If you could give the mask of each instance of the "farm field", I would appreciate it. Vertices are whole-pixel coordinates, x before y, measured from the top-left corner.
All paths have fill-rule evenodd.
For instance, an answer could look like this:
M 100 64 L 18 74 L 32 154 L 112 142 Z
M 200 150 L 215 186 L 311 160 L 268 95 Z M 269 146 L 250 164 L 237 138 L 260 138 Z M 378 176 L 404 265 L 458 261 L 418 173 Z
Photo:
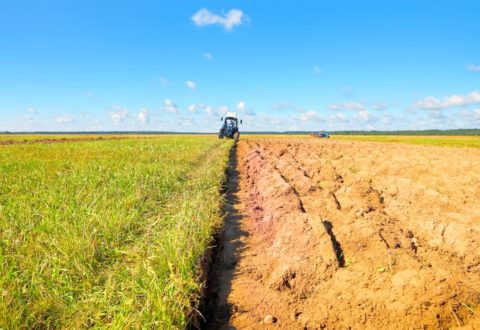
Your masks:
M 232 142 L 205 136 L 169 136 L 169 137 L 70 142 L 49 144 L 39 143 L 0 146 L 0 328 L 8 329 L 21 328 L 51 329 L 60 328 L 184 328 L 197 305 L 201 285 L 198 277 L 203 255 L 212 241 L 211 235 L 221 224 L 220 207 L 223 199 L 219 191 Z
M 106 140 L 135 139 L 148 139 L 172 136 L 177 136 L 179 135 L 167 134 L 0 134 L 0 145 L 21 144 L 44 143 L 68 142 L 85 141 Z M 182 135 L 186 137 L 193 135 Z
M 480 136 L 421 136 L 379 135 L 334 135 L 332 138 L 336 140 L 345 141 L 364 141 L 373 142 L 396 143 L 414 144 L 425 145 L 438 146 L 461 147 L 480 148 Z
M 211 291 L 207 328 L 268 329 L 343 329 L 347 328 L 396 329 L 455 328 L 461 326 L 480 328 L 480 195 L 480 150 L 473 148 L 457 148 L 356 141 L 339 141 L 332 139 L 258 138 L 239 141 L 229 172 L 227 201 L 230 206 L 225 219 L 225 230 L 219 242 L 218 254 L 208 285 Z

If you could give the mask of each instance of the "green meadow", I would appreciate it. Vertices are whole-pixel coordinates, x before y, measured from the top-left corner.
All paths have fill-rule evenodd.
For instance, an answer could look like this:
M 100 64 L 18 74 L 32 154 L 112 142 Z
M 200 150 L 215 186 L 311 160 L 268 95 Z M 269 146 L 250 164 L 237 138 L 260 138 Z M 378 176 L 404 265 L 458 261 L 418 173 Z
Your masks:
M 202 257 L 212 242 L 212 234 L 221 224 L 220 206 L 223 200 L 220 191 L 232 141 L 222 141 L 210 136 L 169 136 L 156 138 L 71 142 L 47 144 L 0 145 L 0 328 L 50 329 L 55 328 L 184 328 L 195 313 L 201 288 L 200 280 Z

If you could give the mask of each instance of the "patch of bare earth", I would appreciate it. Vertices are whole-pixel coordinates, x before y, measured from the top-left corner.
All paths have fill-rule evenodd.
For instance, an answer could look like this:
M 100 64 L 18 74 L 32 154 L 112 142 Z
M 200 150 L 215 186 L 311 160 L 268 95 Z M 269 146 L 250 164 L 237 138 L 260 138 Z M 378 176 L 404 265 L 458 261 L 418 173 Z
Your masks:
M 413 329 L 465 327 L 480 328 L 480 150 L 356 142 L 343 142 L 309 139 L 265 139 L 239 142 L 236 152 L 235 189 L 229 193 L 231 208 L 227 216 L 226 229 L 217 254 L 216 279 L 210 283 L 213 296 L 208 325 L 213 328 L 261 329 L 268 328 L 293 329 L 355 329 L 366 328 Z

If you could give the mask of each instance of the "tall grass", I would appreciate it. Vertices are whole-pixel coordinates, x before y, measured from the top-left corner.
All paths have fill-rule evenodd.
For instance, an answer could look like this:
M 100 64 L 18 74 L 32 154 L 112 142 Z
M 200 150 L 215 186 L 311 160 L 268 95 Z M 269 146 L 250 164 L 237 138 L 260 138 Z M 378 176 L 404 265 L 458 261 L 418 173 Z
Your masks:
M 187 323 L 200 286 L 197 277 L 200 258 L 210 243 L 212 230 L 220 223 L 219 207 L 221 196 L 218 189 L 224 173 L 231 142 L 222 142 L 210 137 L 168 137 L 159 139 L 81 142 L 46 145 L 41 144 L 0 146 L 0 327 L 7 328 L 183 328 Z

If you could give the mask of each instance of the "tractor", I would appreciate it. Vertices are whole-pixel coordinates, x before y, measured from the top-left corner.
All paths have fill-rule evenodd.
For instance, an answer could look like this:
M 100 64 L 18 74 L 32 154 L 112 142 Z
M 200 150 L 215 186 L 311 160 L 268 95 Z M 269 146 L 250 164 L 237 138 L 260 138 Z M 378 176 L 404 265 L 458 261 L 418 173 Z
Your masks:
M 221 139 L 226 138 L 233 138 L 236 143 L 239 139 L 240 135 L 237 116 L 236 113 L 230 112 L 229 111 L 224 119 L 222 116 L 221 120 L 223 124 L 222 128 L 220 129 L 218 137 Z M 242 120 L 240 120 L 240 124 L 242 124 Z
M 330 138 L 330 134 L 328 132 L 322 131 L 321 132 L 309 134 L 313 137 L 322 138 Z

